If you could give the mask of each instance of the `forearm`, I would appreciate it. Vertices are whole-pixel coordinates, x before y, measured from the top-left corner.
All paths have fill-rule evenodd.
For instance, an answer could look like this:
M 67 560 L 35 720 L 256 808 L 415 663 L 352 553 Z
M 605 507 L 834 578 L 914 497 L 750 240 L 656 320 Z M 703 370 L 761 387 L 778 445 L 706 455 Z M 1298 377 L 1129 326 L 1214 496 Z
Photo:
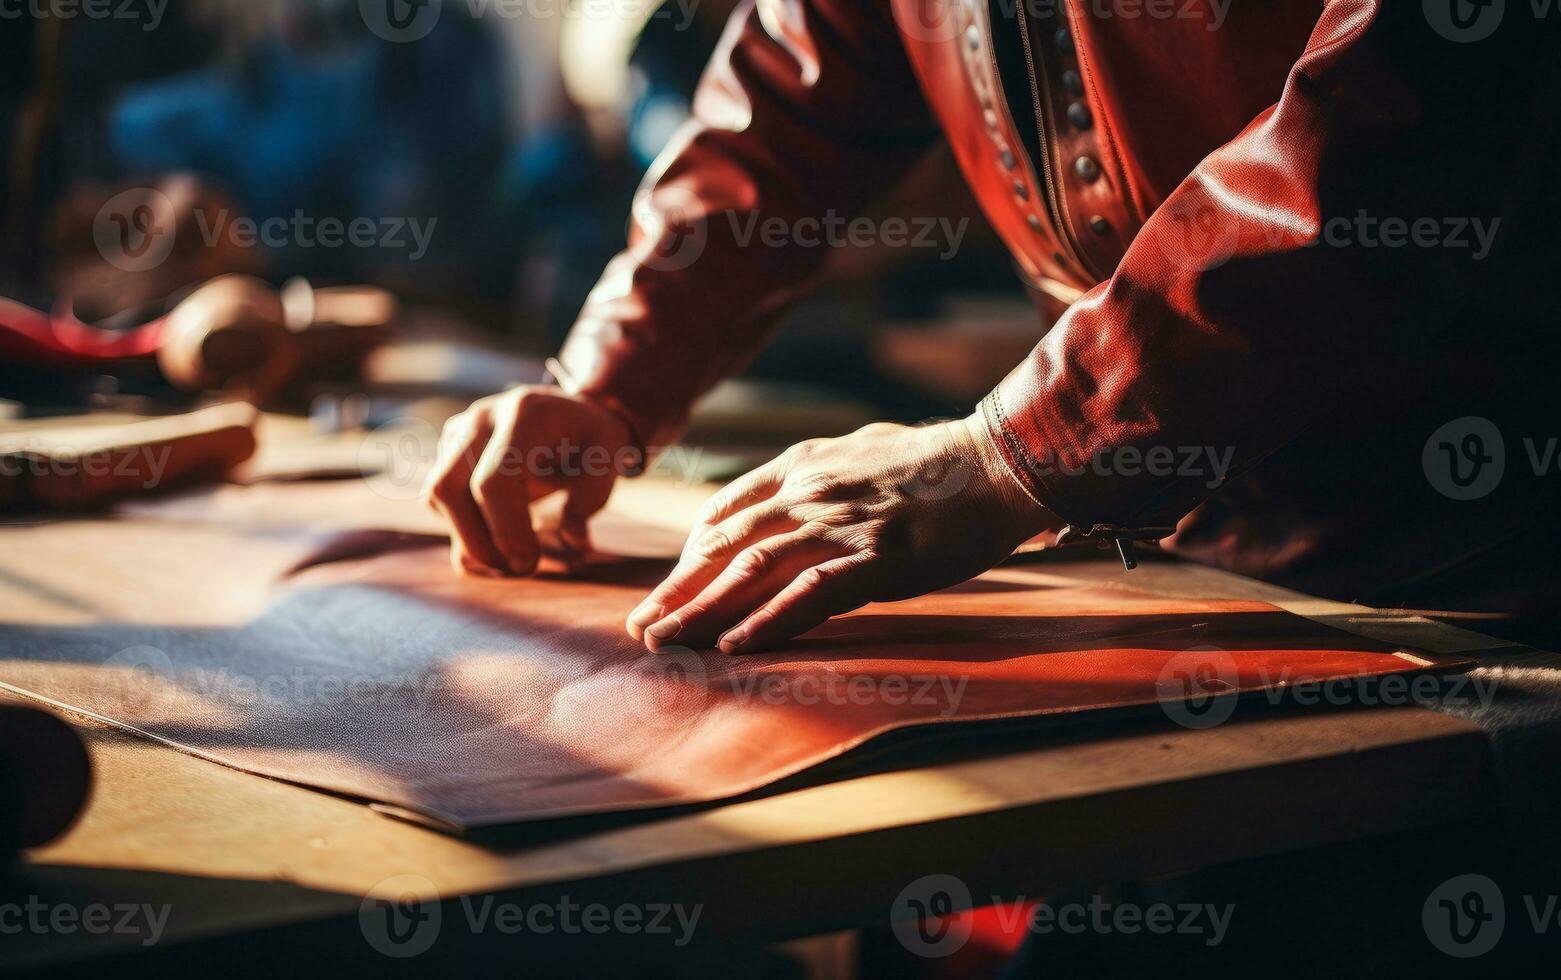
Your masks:
M 580 388 L 622 414 L 647 448 L 665 444 L 677 436 L 694 401 L 722 378 L 740 369 L 762 344 L 776 318 L 815 282 L 829 253 L 813 238 L 796 234 L 799 221 L 837 221 L 855 214 L 926 151 L 935 135 L 886 5 L 845 0 L 765 0 L 746 4 L 736 12 L 696 94 L 693 118 L 653 166 L 635 201 L 627 249 L 608 264 L 559 357 Z

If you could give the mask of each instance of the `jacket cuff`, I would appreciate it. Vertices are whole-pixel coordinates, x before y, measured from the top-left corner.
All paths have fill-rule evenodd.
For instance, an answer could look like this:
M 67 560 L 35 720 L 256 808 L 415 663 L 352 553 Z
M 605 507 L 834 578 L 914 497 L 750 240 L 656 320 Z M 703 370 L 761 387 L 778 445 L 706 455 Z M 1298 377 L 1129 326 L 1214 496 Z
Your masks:
M 1037 490 L 1035 484 L 1028 476 L 1022 453 L 1022 446 L 1013 445 L 1010 433 L 1005 429 L 1001 405 L 995 390 L 981 402 L 979 413 L 989 443 L 993 448 L 1008 476 L 1023 492 L 1036 505 L 1056 513 Z
M 642 461 L 642 470 L 652 462 L 653 456 L 677 439 L 686 425 L 686 412 L 668 412 L 665 404 L 655 405 L 636 404 L 632 396 L 632 385 L 623 384 L 623 375 L 633 367 L 623 364 L 622 348 L 601 341 L 592 331 L 582 330 L 578 324 L 555 359 L 550 357 L 546 365 L 554 381 L 568 393 L 591 401 L 604 408 L 623 422 Z
M 1080 422 L 1071 428 L 1058 422 L 1061 417 L 1084 415 L 1075 404 L 1072 411 L 1045 384 L 1032 360 L 1021 364 L 983 400 L 980 411 L 988 433 L 1008 472 L 1030 498 L 1069 526 L 1071 538 L 1101 537 L 1152 540 L 1169 536 L 1178 520 L 1198 502 L 1199 497 L 1175 479 L 1158 479 L 1141 465 L 1129 469 L 1112 463 L 1123 450 L 1114 447 L 1098 432 Z M 1145 449 L 1129 445 L 1124 452 L 1144 457 Z

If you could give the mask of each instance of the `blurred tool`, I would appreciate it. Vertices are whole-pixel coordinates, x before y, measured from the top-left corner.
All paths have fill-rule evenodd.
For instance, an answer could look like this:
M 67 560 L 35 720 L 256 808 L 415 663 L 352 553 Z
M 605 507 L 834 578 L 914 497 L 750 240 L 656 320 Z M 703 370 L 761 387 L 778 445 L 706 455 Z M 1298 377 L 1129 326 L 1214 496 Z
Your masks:
M 0 298 L 0 356 L 47 367 L 93 364 L 154 358 L 169 383 L 187 392 L 216 391 L 258 402 L 269 400 L 287 386 L 300 381 L 355 376 L 366 356 L 386 339 L 398 306 L 389 292 L 372 287 L 339 287 L 315 289 L 302 279 L 291 280 L 279 294 L 260 278 L 227 274 L 208 281 L 179 301 L 167 315 L 125 330 L 102 329 L 79 321 L 68 305 L 52 316 Z
M 49 427 L 0 434 L 0 513 L 91 508 L 125 497 L 142 496 L 203 480 L 218 479 L 255 453 L 257 411 L 247 403 L 227 403 L 187 414 L 131 423 Z
M 210 280 L 181 302 L 167 318 L 166 334 L 158 353 L 158 363 L 170 383 L 186 391 L 218 390 L 242 392 L 261 402 L 300 377 L 340 377 L 355 374 L 366 356 L 386 338 L 386 329 L 396 313 L 396 302 L 387 292 L 373 287 L 340 287 L 315 290 L 303 279 L 292 279 L 279 294 L 258 278 L 233 275 Z

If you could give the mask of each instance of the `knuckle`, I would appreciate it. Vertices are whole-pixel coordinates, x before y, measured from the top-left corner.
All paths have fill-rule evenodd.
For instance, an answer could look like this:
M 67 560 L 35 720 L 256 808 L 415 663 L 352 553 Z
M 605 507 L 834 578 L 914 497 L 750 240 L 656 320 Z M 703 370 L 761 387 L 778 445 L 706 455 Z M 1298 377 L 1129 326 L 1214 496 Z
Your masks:
M 447 471 L 435 479 L 430 485 L 429 496 L 433 499 L 443 503 L 447 503 L 459 497 L 461 490 L 467 486 L 457 471 Z
M 679 594 L 681 589 L 684 568 L 680 566 L 667 580 L 648 594 L 645 601 L 652 606 L 668 607 Z
M 774 467 L 783 478 L 793 469 L 805 460 L 812 451 L 808 442 L 794 443 L 783 451 L 770 465 Z
M 512 443 L 502 447 L 502 449 L 493 460 L 488 478 L 500 478 L 523 477 L 530 475 L 530 464 L 527 453 L 518 445 Z
M 840 481 L 831 473 L 821 470 L 810 470 L 797 474 L 792 483 L 795 492 L 807 499 L 825 499 L 835 494 L 840 489 Z
M 815 536 L 830 537 L 837 531 L 851 526 L 858 521 L 859 516 L 852 504 L 828 501 L 804 500 L 790 502 L 784 509 L 785 516 L 796 522 L 801 530 L 807 531 Z
M 732 568 L 734 575 L 743 578 L 753 578 L 763 576 L 776 565 L 776 555 L 769 548 L 753 547 L 742 552 L 733 563 Z
M 705 501 L 699 508 L 696 515 L 696 525 L 710 525 L 715 523 L 722 512 L 726 494 L 722 492 L 715 495 Z
M 421 489 L 422 498 L 431 502 L 437 500 L 442 492 L 442 485 L 447 476 L 445 464 L 443 460 L 437 460 L 425 477 Z
M 543 396 L 536 388 L 525 386 L 513 390 L 509 394 L 511 401 L 510 408 L 517 416 L 527 410 L 536 408 Z
M 469 440 L 474 427 L 467 413 L 463 412 L 449 419 L 441 429 L 438 445 L 438 455 L 442 458 L 454 457 Z
M 486 507 L 503 499 L 504 495 L 504 479 L 498 472 L 490 472 L 485 474 L 474 475 L 469 484 L 470 491 L 475 501 L 481 506 Z
M 836 534 L 836 527 L 823 517 L 812 517 L 810 518 L 799 518 L 800 523 L 795 533 L 809 540 L 820 541 L 832 541 Z
M 811 594 L 821 592 L 828 588 L 833 579 L 833 574 L 822 566 L 813 566 L 802 573 L 798 579 L 798 585 L 806 593 Z
M 706 561 L 716 560 L 730 552 L 733 546 L 730 536 L 724 531 L 718 528 L 713 528 L 703 533 L 696 542 L 694 552 L 700 558 Z

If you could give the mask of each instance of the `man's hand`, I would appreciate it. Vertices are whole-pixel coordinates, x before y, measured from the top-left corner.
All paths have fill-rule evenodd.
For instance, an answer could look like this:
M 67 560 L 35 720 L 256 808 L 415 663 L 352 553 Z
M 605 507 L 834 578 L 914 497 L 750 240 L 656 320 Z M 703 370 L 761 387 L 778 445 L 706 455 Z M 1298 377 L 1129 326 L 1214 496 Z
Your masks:
M 792 638 L 832 617 L 870 602 L 905 599 L 964 581 L 1008 557 L 1018 545 L 1056 522 L 1052 516 L 1025 496 L 993 449 L 978 417 L 928 426 L 870 425 L 844 438 L 807 441 L 724 488 L 705 505 L 675 570 L 629 617 L 627 631 L 653 650 L 669 644 L 690 647 L 718 646 L 727 653 L 752 651 Z
M 603 407 L 550 386 L 526 386 L 480 400 L 448 422 L 441 437 L 438 458 L 424 492 L 429 503 L 449 520 L 452 528 L 452 562 L 458 570 L 477 575 L 530 574 L 542 554 L 528 505 L 557 490 L 567 493 L 559 535 L 564 559 L 574 565 L 590 550 L 585 521 L 605 505 L 619 471 L 639 464 L 638 454 L 625 423 Z

